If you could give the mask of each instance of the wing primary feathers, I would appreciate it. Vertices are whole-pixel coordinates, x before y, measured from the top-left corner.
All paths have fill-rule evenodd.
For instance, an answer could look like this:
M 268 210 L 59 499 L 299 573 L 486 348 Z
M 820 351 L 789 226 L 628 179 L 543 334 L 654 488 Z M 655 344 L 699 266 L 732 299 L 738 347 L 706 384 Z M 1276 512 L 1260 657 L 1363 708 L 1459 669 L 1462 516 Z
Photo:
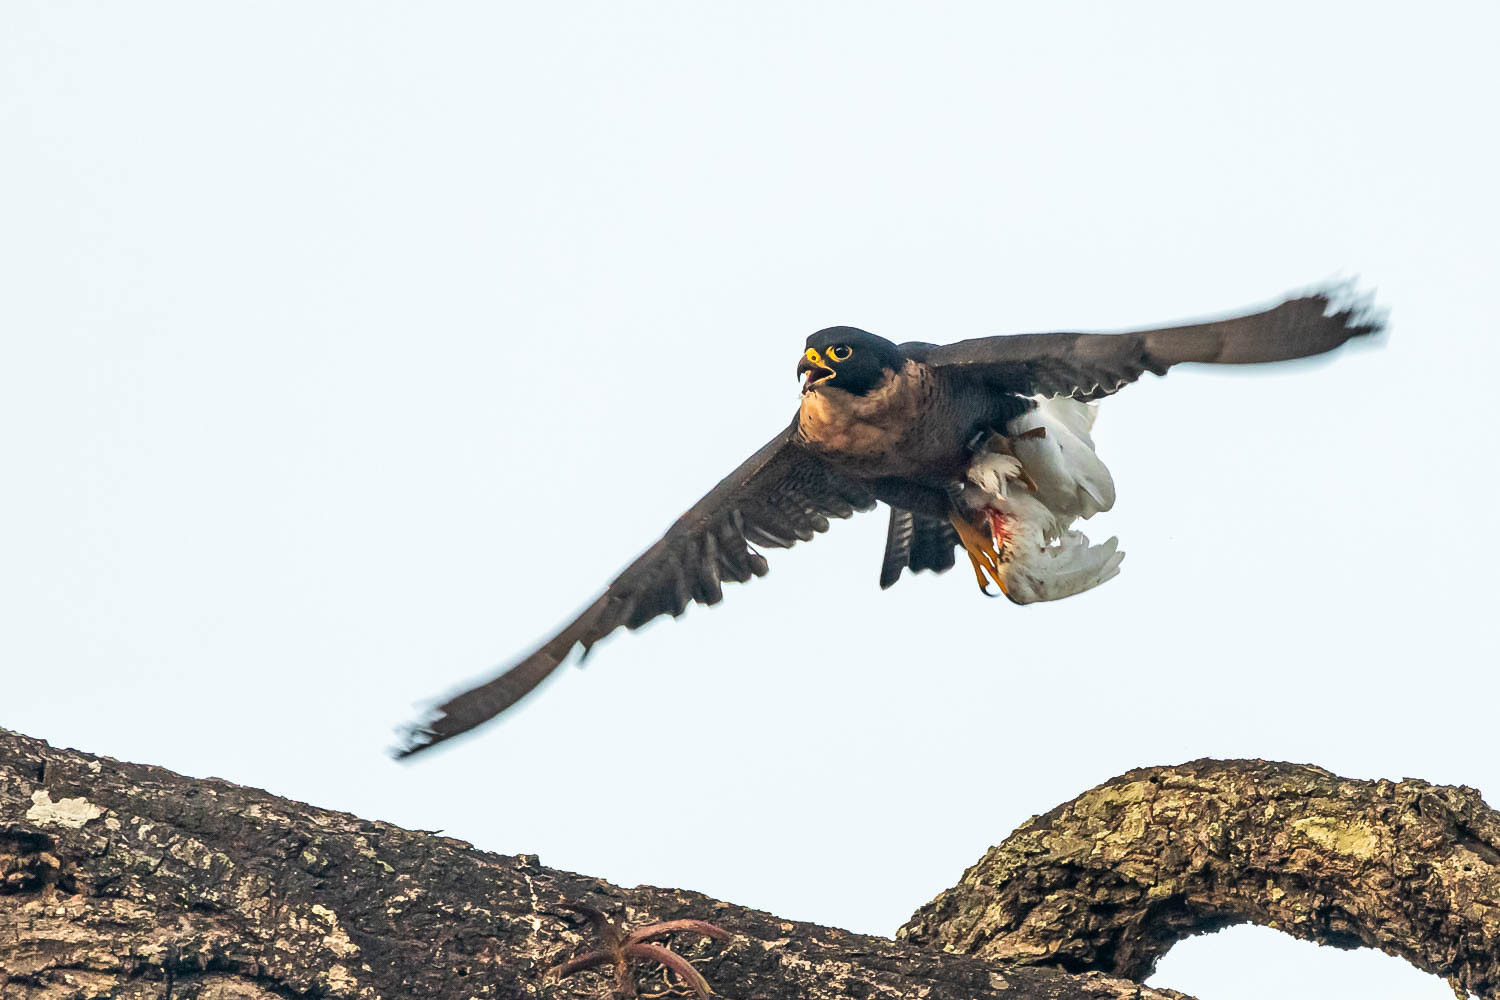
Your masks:
M 730 527 L 733 533 L 733 537 L 739 538 L 743 538 L 745 531 L 745 527 L 742 510 L 737 506 L 730 508 L 727 515 Z
M 637 603 L 635 597 L 630 597 L 610 601 L 606 615 L 602 617 L 599 626 L 600 630 L 607 633 L 628 622 L 633 614 Z
M 1352 286 L 1346 285 L 1291 299 L 1274 308 L 1258 314 L 1142 333 L 1148 359 L 1166 365 L 1188 362 L 1224 364 L 1268 363 L 1312 356 L 1330 351 L 1355 337 L 1368 335 L 1384 328 L 1384 315 L 1373 308 L 1368 297 L 1361 299 L 1352 296 Z
M 1369 297 L 1357 297 L 1352 283 L 1316 290 L 1256 313 L 1183 325 L 1119 333 L 1050 333 L 987 337 L 924 349 L 923 356 L 934 367 L 967 374 L 1003 390 L 1026 395 L 1067 395 L 1082 400 L 1094 400 L 1115 392 L 1147 372 L 1160 375 L 1179 363 L 1244 364 L 1284 361 L 1326 353 L 1353 339 L 1380 333 L 1385 327 L 1385 312 L 1374 308 Z
M 672 617 L 678 617 L 684 612 L 691 598 L 687 584 L 681 557 L 672 559 L 669 563 L 671 572 L 672 602 L 668 606 Z M 684 544 L 690 548 L 690 540 Z
M 831 496 L 826 499 L 826 508 L 831 516 L 842 519 L 852 517 L 856 509 L 841 497 Z
M 792 524 L 773 509 L 768 508 L 757 516 L 753 523 L 742 525 L 745 537 L 756 544 L 779 548 L 789 548 L 798 538 L 798 534 Z
M 751 543 L 771 548 L 789 548 L 794 540 L 781 536 L 773 535 L 758 526 L 751 526 L 747 529 L 745 537 Z
M 529 693 L 557 668 L 576 645 L 581 642 L 604 612 L 608 596 L 602 596 L 569 625 L 535 652 L 488 682 L 458 695 L 437 707 L 431 719 L 407 727 L 402 745 L 392 754 L 399 759 L 405 758 L 450 739 L 501 713 Z
M 680 616 L 690 603 L 715 604 L 722 599 L 722 581 L 743 582 L 769 572 L 767 560 L 751 546 L 786 547 L 828 529 L 829 517 L 844 518 L 874 503 L 866 488 L 843 477 L 793 440 L 794 422 L 754 454 L 677 520 L 664 536 L 624 569 L 588 609 L 532 654 L 488 682 L 450 698 L 434 710 L 430 718 L 407 727 L 396 757 L 407 757 L 473 729 L 512 706 L 550 675 L 575 648 L 582 647 L 585 656 L 598 642 L 620 626 L 634 630 L 661 614 Z
M 860 485 L 850 480 L 840 478 L 833 480 L 831 484 L 842 498 L 850 505 L 855 512 L 864 512 L 874 509 L 877 502 L 876 498 L 872 492 Z
M 738 583 L 746 582 L 752 577 L 742 537 L 731 523 L 726 522 L 718 526 L 717 531 L 720 570 L 726 578 Z
M 719 566 L 719 555 L 718 540 L 716 534 L 710 531 L 703 534 L 700 577 L 703 582 L 702 595 L 699 599 L 701 603 L 712 606 L 722 600 L 722 590 Z
M 439 704 L 430 719 L 410 726 L 396 756 L 406 757 L 464 733 L 506 710 L 536 687 L 579 646 L 586 653 L 618 627 L 635 629 L 661 614 L 681 615 L 690 603 L 714 604 L 722 599 L 722 581 L 743 582 L 768 572 L 767 560 L 753 546 L 788 547 L 829 529 L 829 518 L 846 518 L 874 506 L 875 498 L 865 483 L 844 476 L 795 441 L 795 419 L 679 518 L 658 541 L 621 572 L 594 603 L 536 651 L 495 678 Z M 1057 333 L 982 338 L 944 346 L 905 344 L 907 355 L 959 379 L 971 379 L 1006 395 L 1063 395 L 1089 401 L 1114 392 L 1148 371 L 1160 375 L 1178 363 L 1246 364 L 1302 358 L 1332 350 L 1351 339 L 1382 332 L 1386 318 L 1348 285 L 1317 290 L 1255 313 L 1197 323 L 1111 334 Z M 943 571 L 955 565 L 956 532 L 942 519 L 892 509 L 880 586 L 890 587 L 905 569 Z
M 810 541 L 816 533 L 807 520 L 807 510 L 805 502 L 788 497 L 771 497 L 754 512 L 754 520 L 759 524 L 770 523 L 778 525 L 778 533 L 788 540 L 789 545 L 794 541 Z

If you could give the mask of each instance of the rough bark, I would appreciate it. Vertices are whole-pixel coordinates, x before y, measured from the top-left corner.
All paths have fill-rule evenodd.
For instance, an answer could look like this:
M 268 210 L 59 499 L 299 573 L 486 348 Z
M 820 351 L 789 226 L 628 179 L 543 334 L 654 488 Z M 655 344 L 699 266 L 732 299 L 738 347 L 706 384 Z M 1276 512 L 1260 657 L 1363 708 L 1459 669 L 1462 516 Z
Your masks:
M 1347 781 L 1315 768 L 1257 762 L 1201 762 L 1130 772 L 1025 825 L 913 918 L 894 941 L 793 922 L 681 890 L 619 886 L 541 866 L 536 856 L 493 856 L 456 840 L 318 809 L 239 786 L 62 750 L 0 730 L 0 998 L 284 998 L 288 997 L 599 998 L 615 995 L 608 965 L 556 981 L 546 971 L 599 947 L 598 930 L 569 907 L 592 907 L 613 915 L 628 931 L 663 920 L 709 920 L 732 934 L 722 943 L 684 929 L 658 941 L 690 960 L 721 996 L 751 1000 L 918 997 L 941 1000 L 1182 997 L 1138 985 L 1173 941 L 1232 923 L 1255 920 L 1325 944 L 1378 946 L 1483 997 L 1495 996 L 1500 947 L 1500 820 L 1472 790 L 1426 784 Z M 665 991 L 662 966 L 642 959 L 629 968 L 644 994 Z
M 1444 978 L 1460 993 L 1500 996 L 1500 818 L 1472 788 L 1435 786 L 1423 781 L 1353 781 L 1315 767 L 1248 761 L 1204 761 L 1130 771 L 1025 824 L 966 872 L 961 882 L 918 911 L 898 933 L 899 940 L 1018 965 L 1036 964 L 1144 979 L 1173 944 L 1187 936 L 1246 921 L 1266 925 L 1298 937 L 1344 948 L 1373 946 Z
M 628 927 L 674 919 L 710 920 L 734 935 L 723 944 L 687 931 L 662 941 L 689 960 L 721 996 L 751 1000 L 827 1000 L 924 997 L 928 1000 L 1163 1000 L 1180 995 L 1101 975 L 1012 966 L 774 917 L 689 892 L 645 887 L 625 890 L 596 879 L 542 867 L 535 856 L 498 857 L 452 839 L 325 811 L 217 780 L 192 780 L 167 771 L 64 750 L 0 730 L 0 997 L 38 1000 L 201 998 L 268 1000 L 292 997 L 407 998 L 601 998 L 613 995 L 611 969 L 590 970 L 550 983 L 546 970 L 598 946 L 595 930 L 565 906 L 583 904 L 611 913 Z M 644 993 L 663 990 L 661 966 L 639 961 L 632 970 Z

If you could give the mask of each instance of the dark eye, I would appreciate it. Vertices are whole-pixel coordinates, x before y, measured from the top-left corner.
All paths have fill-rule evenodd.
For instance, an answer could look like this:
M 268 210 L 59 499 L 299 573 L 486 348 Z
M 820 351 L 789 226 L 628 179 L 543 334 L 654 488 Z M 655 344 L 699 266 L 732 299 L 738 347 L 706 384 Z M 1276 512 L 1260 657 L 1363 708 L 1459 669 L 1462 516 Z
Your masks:
M 853 352 L 851 347 L 844 345 L 835 345 L 829 348 L 829 356 L 832 360 L 840 362 L 844 361 L 851 357 Z

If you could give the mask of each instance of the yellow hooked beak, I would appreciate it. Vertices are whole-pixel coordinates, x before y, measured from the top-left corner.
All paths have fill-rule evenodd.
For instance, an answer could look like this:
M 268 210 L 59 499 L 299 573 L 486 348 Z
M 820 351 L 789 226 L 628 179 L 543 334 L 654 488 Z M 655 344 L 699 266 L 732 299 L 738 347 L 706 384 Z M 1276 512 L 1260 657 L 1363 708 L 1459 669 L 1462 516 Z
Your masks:
M 815 348 L 808 348 L 805 352 L 797 367 L 797 374 L 800 379 L 805 373 L 807 377 L 802 390 L 805 393 L 821 382 L 834 378 L 836 373 L 825 362 L 823 358 Z

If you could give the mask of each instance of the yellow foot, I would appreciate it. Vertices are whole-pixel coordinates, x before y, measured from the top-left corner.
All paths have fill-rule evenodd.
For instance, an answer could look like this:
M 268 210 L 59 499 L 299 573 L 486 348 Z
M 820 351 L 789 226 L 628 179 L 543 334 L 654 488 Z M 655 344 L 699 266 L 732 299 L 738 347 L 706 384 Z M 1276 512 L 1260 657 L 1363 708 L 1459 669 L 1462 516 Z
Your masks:
M 957 513 L 952 513 L 950 519 L 971 562 L 979 588 L 988 596 L 994 596 L 988 589 L 991 582 L 1004 594 L 1008 592 L 1002 576 L 993 540 Z

